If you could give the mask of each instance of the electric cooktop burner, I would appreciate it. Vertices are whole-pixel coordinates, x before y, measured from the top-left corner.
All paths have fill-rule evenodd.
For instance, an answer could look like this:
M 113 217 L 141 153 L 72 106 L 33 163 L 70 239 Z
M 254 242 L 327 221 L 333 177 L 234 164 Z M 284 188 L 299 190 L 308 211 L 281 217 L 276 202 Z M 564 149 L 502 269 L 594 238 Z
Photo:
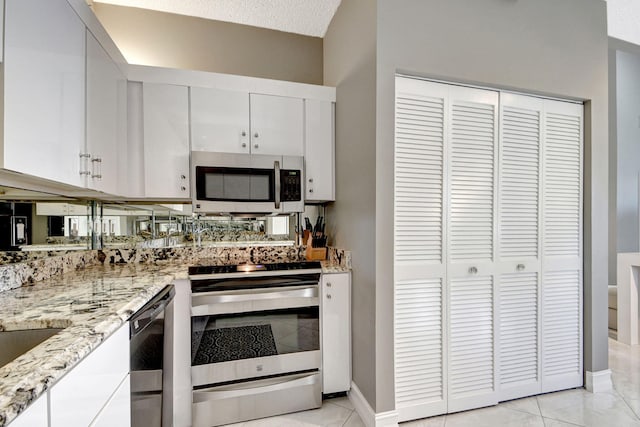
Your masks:
M 247 264 L 230 265 L 208 266 L 190 266 L 188 270 L 189 275 L 219 274 L 230 273 L 246 273 L 268 271 L 300 270 L 315 269 L 320 269 L 321 267 L 320 262 L 310 261 L 304 261 L 302 262 L 283 263 L 261 264 Z

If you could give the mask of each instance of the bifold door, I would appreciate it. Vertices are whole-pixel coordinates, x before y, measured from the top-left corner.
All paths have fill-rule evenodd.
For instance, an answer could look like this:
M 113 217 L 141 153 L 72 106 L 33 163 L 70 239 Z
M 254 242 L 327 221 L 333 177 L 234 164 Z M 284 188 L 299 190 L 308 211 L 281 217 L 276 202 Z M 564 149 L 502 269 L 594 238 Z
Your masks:
M 582 183 L 582 105 L 578 104 L 398 77 L 396 81 L 394 286 L 395 290 L 395 372 L 396 408 L 402 421 L 494 404 L 500 401 L 582 385 Z

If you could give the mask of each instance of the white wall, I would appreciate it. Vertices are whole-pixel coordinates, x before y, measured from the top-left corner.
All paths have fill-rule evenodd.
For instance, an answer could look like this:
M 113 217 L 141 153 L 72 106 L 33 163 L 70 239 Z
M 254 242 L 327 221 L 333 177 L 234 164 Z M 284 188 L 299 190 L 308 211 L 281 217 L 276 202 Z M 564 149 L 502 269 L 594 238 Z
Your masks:
M 636 0 L 607 0 L 607 10 L 608 32 L 609 36 L 632 43 L 640 45 L 640 1 Z
M 639 238 L 639 216 L 638 199 L 640 172 L 640 55 L 617 50 L 616 55 L 616 122 L 611 125 L 616 126 L 617 146 L 617 252 L 636 252 L 640 251 Z M 638 29 L 640 32 L 640 17 L 639 19 Z

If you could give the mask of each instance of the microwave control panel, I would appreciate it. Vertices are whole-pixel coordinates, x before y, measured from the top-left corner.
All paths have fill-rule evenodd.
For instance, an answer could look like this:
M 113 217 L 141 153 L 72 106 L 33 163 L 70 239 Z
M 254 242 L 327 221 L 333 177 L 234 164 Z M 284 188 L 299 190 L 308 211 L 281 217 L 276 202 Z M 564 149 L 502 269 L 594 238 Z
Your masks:
M 300 201 L 302 197 L 302 185 L 301 170 L 280 170 L 281 186 L 281 194 L 280 194 L 282 202 L 293 201 Z

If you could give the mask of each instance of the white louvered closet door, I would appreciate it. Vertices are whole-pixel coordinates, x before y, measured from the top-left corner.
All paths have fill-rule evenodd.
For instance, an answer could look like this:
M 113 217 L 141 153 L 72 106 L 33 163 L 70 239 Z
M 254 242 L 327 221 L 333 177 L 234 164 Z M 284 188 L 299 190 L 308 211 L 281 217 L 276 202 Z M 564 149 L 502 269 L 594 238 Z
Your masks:
M 582 252 L 582 219 L 583 109 L 582 105 L 560 101 L 544 100 L 543 130 L 544 142 L 543 148 L 542 275 L 541 315 L 542 319 L 542 392 L 547 392 L 581 386 L 583 382 L 582 349 L 582 281 L 583 277 Z
M 498 285 L 498 366 L 498 392 L 500 401 L 538 394 L 541 390 L 540 371 L 540 319 L 539 312 L 540 290 L 540 235 L 541 151 L 543 99 L 515 94 L 502 93 L 500 109 L 500 145 L 498 229 L 498 260 L 496 264 Z
M 498 92 L 451 86 L 449 92 L 448 148 L 448 199 L 446 217 L 448 228 L 447 254 L 448 346 L 447 380 L 448 388 L 448 413 L 497 403 L 495 376 L 496 365 L 495 316 L 495 265 L 497 162 L 498 108 Z
M 445 103 L 448 86 L 406 78 L 396 78 L 395 147 L 395 194 L 394 267 L 395 311 L 395 383 L 396 407 L 401 421 L 447 413 L 446 401 L 444 319 L 444 232 L 443 209 L 444 179 Z

